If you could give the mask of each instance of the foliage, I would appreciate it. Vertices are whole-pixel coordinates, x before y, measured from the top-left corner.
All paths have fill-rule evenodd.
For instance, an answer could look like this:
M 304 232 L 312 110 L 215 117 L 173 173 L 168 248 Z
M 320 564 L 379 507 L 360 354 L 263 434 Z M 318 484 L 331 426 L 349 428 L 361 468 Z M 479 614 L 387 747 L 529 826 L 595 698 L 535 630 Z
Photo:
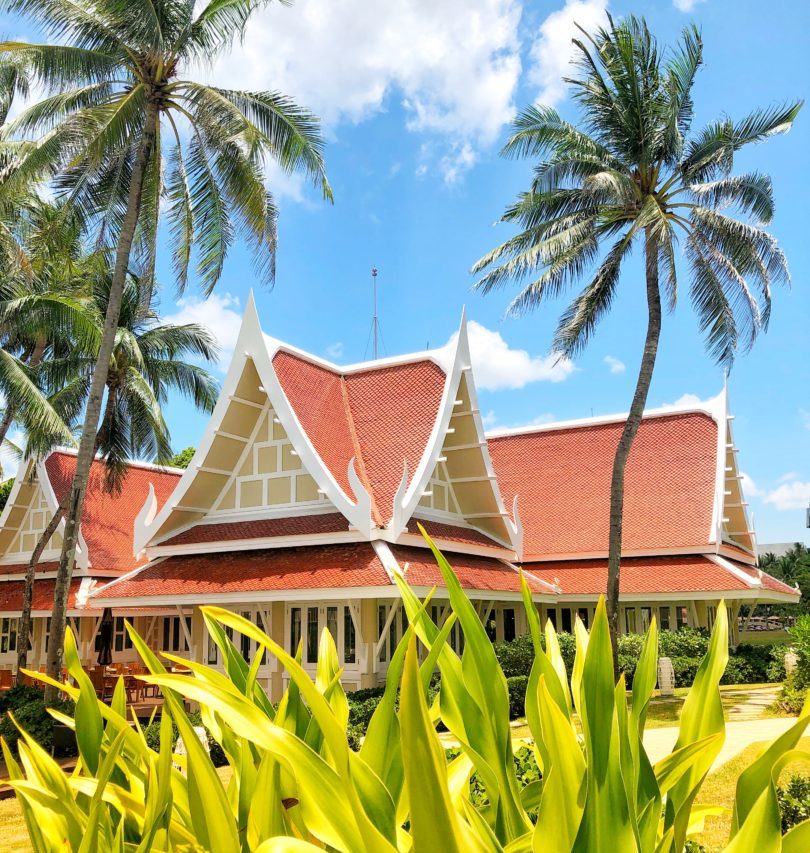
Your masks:
M 777 794 L 781 819 L 782 833 L 786 832 L 794 826 L 810 818 L 810 776 L 795 774 L 790 777 L 787 786 L 777 786 Z
M 790 585 L 798 585 L 801 591 L 800 609 L 805 612 L 810 612 L 810 548 L 805 544 L 797 542 L 781 556 L 768 552 L 760 556 L 758 564 L 761 569 Z M 768 611 L 773 612 L 778 610 L 782 612 L 795 613 L 796 609 L 794 605 L 769 606 Z
M 792 643 L 792 647 L 797 657 L 797 663 L 796 672 L 799 683 L 803 686 L 810 686 L 810 615 L 803 615 L 797 619 L 795 624 L 788 629 Z
M 666 657 L 681 657 L 702 658 L 707 652 L 709 645 L 709 634 L 705 629 L 685 626 L 677 630 L 669 630 L 661 631 L 659 641 L 660 655 Z
M 42 689 L 34 686 L 23 685 L 14 687 L 0 694 L 0 736 L 16 754 L 20 733 L 18 725 L 23 728 L 45 749 L 50 751 L 53 745 L 54 718 L 48 713 Z M 72 709 L 72 702 L 59 702 L 54 706 L 58 711 L 67 712 Z
M 528 686 L 529 676 L 514 676 L 506 679 L 509 701 L 509 720 L 525 717 L 525 712 L 526 694 Z
M 790 649 L 787 645 L 776 644 L 770 647 L 770 659 L 766 668 L 766 681 L 771 682 L 780 682 L 784 681 L 786 677 L 785 656 Z
M 143 728 L 144 737 L 149 748 L 157 752 L 160 750 L 160 735 L 161 723 L 159 719 L 153 720 Z M 216 768 L 227 765 L 227 759 L 220 745 L 215 739 L 210 731 L 206 728 L 208 748 L 212 763 Z M 194 727 L 204 726 L 200 711 L 194 711 L 187 714 L 189 722 Z M 172 748 L 176 745 L 179 734 L 176 724 L 172 721 Z
M 9 496 L 14 484 L 14 478 L 9 478 L 9 479 L 0 484 L 0 513 L 3 510 L 7 502 Z
M 654 621 L 642 647 L 629 708 L 622 680 L 615 686 L 604 601 L 598 605 L 590 633 L 577 625 L 577 651 L 569 681 L 552 625 L 546 625 L 543 651 L 538 617 L 527 585 L 522 586 L 536 655 L 525 693 L 526 714 L 534 742 L 530 748 L 512 748 L 508 684 L 478 615 L 446 561 L 436 552 L 453 611 L 440 630 L 429 617 L 429 599 L 420 602 L 401 576 L 396 576 L 410 625 L 390 661 L 383 697 L 360 696 L 360 703 L 380 699 L 358 751 L 356 732 L 348 726 L 349 703 L 341 685 L 339 657 L 329 631 L 322 632 L 315 678 L 258 627 L 234 613 L 217 607 L 202 608 L 205 623 L 225 662 L 225 673 L 190 660 L 191 674 L 169 673 L 133 629 L 130 636 L 150 673 L 142 679 L 161 687 L 166 701 L 156 750 L 150 747 L 142 730 L 127 723 L 124 684 L 119 684 L 109 706 L 99 701 L 81 666 L 72 632 L 66 634 L 65 659 L 73 683 L 62 687 L 75 703 L 74 720 L 81 757 L 76 773 L 65 775 L 31 737 L 22 735 L 19 764 L 6 748 L 5 757 L 36 851 L 118 849 L 305 851 L 325 848 L 344 851 L 532 851 L 603 850 L 680 851 L 709 810 L 692 803 L 722 744 L 725 728 L 718 686 L 726 662 L 727 611 L 720 605 L 710 645 L 682 711 L 679 736 L 673 753 L 651 766 L 642 741 L 648 703 L 654 687 L 657 635 Z M 810 709 L 739 778 L 730 850 L 801 850 L 805 823 L 781 840 L 774 770 L 784 756 L 795 757 L 798 742 L 810 719 Z M 249 666 L 229 637 L 227 629 L 243 633 L 276 658 L 289 675 L 289 688 L 275 707 L 256 681 L 261 654 Z M 226 787 L 195 735 L 181 699 L 200 703 L 200 719 L 220 744 L 233 771 Z M 440 719 L 461 750 L 447 756 L 434 729 Z M 461 659 L 446 642 L 457 621 L 467 641 Z M 172 756 L 173 722 L 189 748 L 185 760 Z M 434 667 L 442 673 L 437 695 L 429 699 Z M 425 650 L 420 664 L 417 643 Z
M 175 454 L 170 459 L 168 464 L 172 467 L 186 469 L 190 463 L 197 448 L 190 446 Z

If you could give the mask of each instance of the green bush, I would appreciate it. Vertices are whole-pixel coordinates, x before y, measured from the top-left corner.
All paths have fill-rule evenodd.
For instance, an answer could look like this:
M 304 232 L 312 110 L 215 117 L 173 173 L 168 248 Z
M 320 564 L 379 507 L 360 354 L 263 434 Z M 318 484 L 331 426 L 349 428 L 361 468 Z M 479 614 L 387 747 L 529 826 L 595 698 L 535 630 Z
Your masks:
M 675 687 L 688 687 L 692 685 L 700 663 L 700 659 L 691 657 L 675 657 L 671 658 L 675 679 Z
M 790 828 L 810 818 L 810 775 L 792 775 L 786 787 L 777 786 L 777 795 L 781 818 L 781 827 L 783 833 L 787 832 Z
M 535 657 L 533 645 L 530 635 L 522 635 L 509 642 L 498 642 L 494 644 L 494 648 L 496 656 L 505 676 L 509 678 L 519 676 L 527 676 L 531 670 Z
M 678 658 L 701 658 L 708 652 L 709 635 L 706 630 L 686 626 L 677 630 L 664 630 L 659 633 L 659 653 L 661 657 Z
M 209 753 L 214 767 L 224 766 L 228 763 L 227 758 L 220 744 L 214 738 L 206 728 Z M 154 719 L 144 729 L 145 738 L 149 747 L 157 752 L 160 747 L 160 719 Z M 190 723 L 194 726 L 203 726 L 200 711 L 194 711 L 187 714 Z M 176 725 L 172 723 L 172 745 L 175 746 L 179 735 Z
M 367 728 L 369 722 L 379 704 L 381 697 L 377 697 L 371 696 L 359 702 L 355 701 L 351 696 L 351 694 L 347 694 L 348 698 L 349 712 L 349 724 L 357 727 L 364 732 Z
M 770 659 L 766 669 L 766 680 L 770 682 L 780 682 L 784 681 L 786 677 L 785 662 L 784 658 L 790 648 L 785 645 L 772 645 L 770 648 Z
M 807 687 L 801 683 L 797 672 L 793 672 L 784 680 L 782 688 L 778 697 L 773 706 L 775 710 L 792 715 L 797 715 L 801 712 L 807 693 Z
M 525 716 L 525 702 L 528 683 L 528 676 L 514 676 L 506 679 L 509 697 L 509 703 L 510 719 L 513 720 Z
M 14 687 L 0 695 L 0 736 L 6 740 L 12 750 L 16 752 L 19 731 L 10 718 L 9 711 L 13 714 L 18 723 L 49 753 L 53 748 L 53 734 L 56 722 L 48 712 L 44 699 L 44 692 L 36 686 L 23 685 Z M 50 707 L 67 714 L 72 714 L 74 709 L 73 701 L 57 700 Z
M 745 684 L 756 683 L 764 680 L 764 673 L 762 678 L 757 677 L 753 668 L 747 659 L 736 654 L 731 654 L 728 661 L 725 671 L 721 679 L 721 684 Z
M 797 663 L 796 672 L 799 685 L 805 687 L 810 685 L 810 615 L 804 615 L 798 618 L 796 623 L 788 629 L 792 642 L 792 646 L 797 656 Z

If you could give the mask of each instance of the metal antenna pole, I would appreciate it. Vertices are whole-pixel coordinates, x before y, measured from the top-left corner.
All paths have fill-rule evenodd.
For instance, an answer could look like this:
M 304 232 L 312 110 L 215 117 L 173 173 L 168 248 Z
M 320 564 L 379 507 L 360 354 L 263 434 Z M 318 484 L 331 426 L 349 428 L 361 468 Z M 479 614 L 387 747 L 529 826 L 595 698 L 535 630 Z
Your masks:
M 372 267 L 371 273 L 372 277 L 373 293 L 373 321 L 372 325 L 373 339 L 373 357 L 376 361 L 378 357 L 378 347 L 379 325 L 377 312 L 376 283 L 377 275 L 378 271 L 376 267 Z

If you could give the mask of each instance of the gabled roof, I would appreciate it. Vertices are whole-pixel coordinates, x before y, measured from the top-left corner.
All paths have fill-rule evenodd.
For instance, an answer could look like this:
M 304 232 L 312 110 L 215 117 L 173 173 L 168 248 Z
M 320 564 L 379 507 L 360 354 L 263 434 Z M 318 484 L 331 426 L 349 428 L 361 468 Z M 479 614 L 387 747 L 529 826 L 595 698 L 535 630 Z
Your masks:
M 625 416 L 490 433 L 489 448 L 505 498 L 519 496 L 524 534 L 524 561 L 607 555 L 610 484 L 613 459 Z M 626 470 L 623 533 L 623 552 L 630 554 L 676 549 L 708 549 L 715 542 L 716 500 L 718 489 L 718 413 L 701 410 L 647 412 L 633 444 Z
M 104 463 L 96 459 L 92 464 L 85 498 L 80 535 L 80 568 L 85 567 L 92 575 L 106 575 L 130 571 L 133 566 L 133 532 L 135 519 L 151 489 L 158 503 L 162 504 L 174 488 L 181 474 L 179 470 L 135 462 L 128 464 L 124 474 L 120 491 L 111 493 L 106 490 Z M 51 452 L 37 465 L 30 464 L 23 475 L 17 479 L 0 522 L 0 528 L 14 515 L 16 503 L 24 491 L 37 485 L 47 499 L 48 510 L 42 512 L 47 521 L 69 491 L 75 469 L 76 450 L 59 449 Z M 0 574 L 12 573 L 17 563 L 7 566 L 0 565 Z M 46 562 L 40 565 L 40 573 L 49 571 L 56 566 Z
M 358 539 L 397 539 L 418 507 L 421 518 L 432 513 L 419 503 L 430 490 L 427 484 L 446 454 L 459 452 L 458 513 L 432 512 L 442 522 L 475 528 L 502 547 L 519 550 L 519 526 L 508 516 L 497 487 L 476 402 L 464 319 L 455 345 L 438 350 L 340 367 L 264 335 L 251 295 L 222 392 L 193 460 L 163 509 L 159 511 L 151 499 L 145 503 L 136 526 L 136 550 L 147 548 L 153 557 L 169 546 L 211 538 L 211 530 L 196 535 L 190 532 L 195 526 L 215 525 L 225 541 L 243 540 L 242 530 L 227 531 L 224 525 L 321 513 L 341 514 Z M 277 480 L 287 478 L 287 469 L 260 467 L 255 454 L 275 442 L 286 442 L 286 459 L 297 458 L 301 473 L 310 483 L 308 500 L 278 499 L 278 493 L 293 494 L 288 485 L 278 486 Z M 249 486 L 249 502 L 233 497 Z M 270 501 L 270 480 L 278 489 Z M 454 433 L 459 447 L 450 447 Z
M 22 609 L 25 581 L 7 581 L 0 583 L 0 614 L 7 614 L 18 617 Z M 55 581 L 48 579 L 39 579 L 34 583 L 32 602 L 32 615 L 37 616 L 51 614 L 53 606 Z M 89 584 L 94 583 L 88 578 L 73 578 L 71 582 L 67 608 L 70 614 L 83 606 L 89 590 Z

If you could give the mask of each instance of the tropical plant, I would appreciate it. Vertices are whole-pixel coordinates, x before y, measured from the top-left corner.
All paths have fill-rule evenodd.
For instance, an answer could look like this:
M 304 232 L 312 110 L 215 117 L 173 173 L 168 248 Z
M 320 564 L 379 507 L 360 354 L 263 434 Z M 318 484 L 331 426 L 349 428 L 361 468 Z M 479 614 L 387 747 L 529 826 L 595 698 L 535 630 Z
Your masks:
M 385 690 L 358 751 L 348 745 L 348 701 L 340 682 L 340 663 L 332 637 L 323 630 L 314 681 L 291 655 L 251 622 L 218 606 L 201 608 L 207 629 L 222 653 L 225 672 L 165 653 L 167 663 L 183 662 L 193 674 L 170 673 L 133 629 L 129 633 L 150 674 L 142 679 L 161 688 L 165 700 L 158 751 L 149 748 L 142 730 L 128 721 L 122 682 L 109 705 L 99 701 L 80 663 L 72 631 L 66 634 L 65 658 L 72 683 L 61 684 L 39 674 L 75 701 L 75 716 L 55 715 L 76 730 L 81 759 L 75 772 L 66 775 L 34 739 L 24 733 L 18 744 L 20 762 L 3 746 L 7 765 L 36 850 L 151 849 L 237 851 L 507 851 L 635 850 L 666 853 L 683 850 L 687 836 L 720 810 L 692 803 L 724 740 L 724 722 L 718 686 L 727 655 L 728 626 L 725 607 L 720 604 L 710 646 L 684 705 L 674 752 L 652 765 L 642 744 L 646 712 L 656 679 L 657 631 L 653 621 L 645 641 L 629 705 L 623 682 L 614 685 L 605 601 L 600 601 L 590 633 L 577 621 L 577 650 L 570 684 L 552 626 L 546 623 L 544 652 L 537 612 L 525 582 L 522 589 L 536 656 L 525 701 L 535 761 L 511 743 L 506 682 L 481 620 L 445 559 L 435 550 L 453 612 L 441 629 L 429 619 L 431 594 L 421 602 L 400 575 L 397 580 L 410 625 L 390 661 Z M 769 850 L 791 853 L 806 849 L 810 822 L 801 823 L 782 838 L 776 786 L 781 764 L 798 754 L 796 744 L 810 721 L 809 706 L 800 718 L 741 775 L 736 794 L 729 851 Z M 182 698 L 199 703 L 202 722 L 222 748 L 233 772 L 226 784 L 216 772 L 183 707 Z M 289 687 L 275 708 L 256 679 L 264 655 L 274 656 L 289 676 Z M 249 665 L 229 637 L 234 630 L 254 640 L 260 652 Z M 467 640 L 460 658 L 446 642 L 457 621 Z M 461 750 L 447 754 L 435 730 L 441 720 Z M 429 704 L 428 691 L 436 665 L 442 674 L 438 697 Z M 172 755 L 174 723 L 188 751 L 185 757 Z
M 173 467 L 184 469 L 188 467 L 194 455 L 196 448 L 192 446 L 186 448 L 173 455 L 169 463 Z
M 218 384 L 208 371 L 193 363 L 193 359 L 214 360 L 219 352 L 210 332 L 199 324 L 164 324 L 148 305 L 140 279 L 130 273 L 125 286 L 114 347 L 107 372 L 104 414 L 98 426 L 93 450 L 105 463 L 107 491 L 120 491 L 128 460 L 146 458 L 168 463 L 171 456 L 171 436 L 161 410 L 171 390 L 188 398 L 199 411 L 211 413 L 218 395 Z M 41 373 L 44 386 L 54 391 L 50 400 L 69 423 L 79 417 L 90 391 L 95 363 L 95 349 L 75 348 L 59 357 L 52 357 L 42 364 Z M 26 667 L 31 625 L 31 605 L 37 565 L 45 548 L 55 532 L 67 508 L 67 494 L 41 535 L 28 561 L 18 636 L 18 682 L 22 682 L 22 671 Z M 100 334 L 88 336 L 93 341 L 99 341 L 110 290 L 108 270 L 102 267 L 94 281 L 89 298 L 83 308 Z
M 686 28 L 676 49 L 663 51 L 643 20 L 631 17 L 576 40 L 578 76 L 569 81 L 583 116 L 579 127 L 564 120 L 554 109 L 538 105 L 525 109 L 515 121 L 514 132 L 502 150 L 505 156 L 539 158 L 531 185 L 504 214 L 503 220 L 518 225 L 520 232 L 481 258 L 472 269 L 484 294 L 515 280 L 522 288 L 508 310 L 517 315 L 561 294 L 596 265 L 595 273 L 560 318 L 551 348 L 562 357 L 573 357 L 582 350 L 615 300 L 623 265 L 638 244 L 644 259 L 647 312 L 647 331 L 634 396 L 615 451 L 610 490 L 607 604 L 615 660 L 617 632 L 625 467 L 645 407 L 658 349 L 663 303 L 672 311 L 676 303 L 679 236 L 688 265 L 690 294 L 710 355 L 728 367 L 739 349 L 748 350 L 769 319 L 772 284 L 789 280 L 786 260 L 775 239 L 762 227 L 771 222 L 774 205 L 770 178 L 758 172 L 731 175 L 737 150 L 790 129 L 802 103 L 757 110 L 739 121 L 723 118 L 694 133 L 692 89 L 703 55 L 702 37 L 695 27 Z M 730 217 L 727 207 L 743 218 Z
M 42 134 L 20 148 L 6 192 L 14 192 L 49 165 L 54 169 L 56 187 L 85 218 L 98 227 L 100 247 L 115 246 L 114 263 L 101 344 L 93 373 L 66 517 L 63 545 L 56 579 L 48 669 L 53 676 L 60 672 L 66 608 L 80 521 L 124 288 L 134 249 L 139 255 L 147 294 L 153 283 L 157 233 L 162 200 L 173 238 L 175 267 L 180 288 L 185 286 L 193 252 L 204 292 L 209 293 L 220 277 L 225 257 L 237 231 L 245 235 L 255 251 L 259 276 L 272 280 L 276 245 L 276 205 L 265 185 L 264 158 L 273 157 L 285 171 L 303 170 L 331 197 L 325 174 L 317 119 L 277 92 L 245 92 L 207 85 L 179 75 L 194 64 L 210 63 L 231 47 L 263 0 L 210 0 L 200 3 L 157 0 L 2 0 L 0 8 L 22 13 L 56 43 L 2 42 L 0 50 L 26 67 L 32 80 L 45 88 L 47 96 L 11 122 L 5 134 L 14 139 Z

